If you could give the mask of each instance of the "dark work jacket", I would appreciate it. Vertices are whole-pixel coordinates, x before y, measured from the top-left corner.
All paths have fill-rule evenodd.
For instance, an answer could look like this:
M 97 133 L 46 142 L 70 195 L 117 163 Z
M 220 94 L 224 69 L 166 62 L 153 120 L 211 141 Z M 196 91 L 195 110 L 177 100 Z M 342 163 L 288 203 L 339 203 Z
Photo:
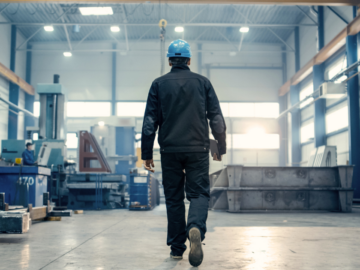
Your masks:
M 156 79 L 151 86 L 148 97 L 143 124 L 141 141 L 142 155 L 142 160 L 148 160 L 153 158 L 153 146 L 156 133 L 159 126 L 158 142 L 160 146 L 160 153 L 191 152 L 208 152 L 210 147 L 208 118 L 214 138 L 218 141 L 219 153 L 221 155 L 226 153 L 226 127 L 217 96 L 210 82 L 207 78 L 195 73 L 191 72 L 188 66 L 184 64 L 174 66 L 169 73 Z
M 30 151 L 26 149 L 22 154 L 23 161 L 23 165 L 34 165 L 34 156 L 33 151 Z

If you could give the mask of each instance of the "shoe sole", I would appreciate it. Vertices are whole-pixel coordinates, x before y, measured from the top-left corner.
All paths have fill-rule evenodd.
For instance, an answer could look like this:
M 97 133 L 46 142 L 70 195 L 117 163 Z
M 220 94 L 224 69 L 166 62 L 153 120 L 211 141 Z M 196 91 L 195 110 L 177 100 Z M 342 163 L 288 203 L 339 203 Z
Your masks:
M 199 266 L 202 262 L 203 260 L 203 253 L 202 249 L 201 236 L 200 231 L 196 228 L 192 228 L 189 233 L 189 237 L 191 246 L 189 254 L 189 261 L 191 265 L 195 267 Z
M 170 258 L 176 260 L 180 260 L 184 258 L 181 256 L 176 256 L 170 255 Z

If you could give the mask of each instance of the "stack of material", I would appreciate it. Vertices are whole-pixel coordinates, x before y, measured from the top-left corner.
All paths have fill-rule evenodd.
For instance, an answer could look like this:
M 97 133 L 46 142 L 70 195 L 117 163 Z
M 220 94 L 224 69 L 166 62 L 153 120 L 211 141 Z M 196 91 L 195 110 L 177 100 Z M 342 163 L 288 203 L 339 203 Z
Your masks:
M 352 185 L 353 175 L 353 166 L 323 167 L 247 167 L 239 165 L 229 165 L 224 169 L 210 175 L 211 187 L 211 193 L 210 208 L 214 210 L 226 210 L 230 212 L 255 211 L 331 211 L 351 212 L 352 207 L 353 191 Z
M 0 232 L 3 233 L 25 233 L 29 230 L 31 221 L 30 217 L 30 213 L 26 212 L 16 212 L 0 211 Z

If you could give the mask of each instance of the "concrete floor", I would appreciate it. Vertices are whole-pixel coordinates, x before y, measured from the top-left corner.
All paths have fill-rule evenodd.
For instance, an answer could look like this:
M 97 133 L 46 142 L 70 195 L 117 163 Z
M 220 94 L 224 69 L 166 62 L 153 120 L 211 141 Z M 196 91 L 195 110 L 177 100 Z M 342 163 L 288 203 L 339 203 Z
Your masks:
M 166 216 L 165 205 L 160 206 L 151 212 L 131 212 L 126 210 L 104 211 L 89 211 L 81 215 L 64 218 L 59 222 L 42 222 L 34 224 L 28 233 L 21 235 L 0 234 L 0 269 L 102 269 L 193 269 L 187 259 L 188 249 L 182 261 L 174 261 L 169 258 L 170 249 L 166 245 Z M 354 208 L 354 212 L 349 214 L 339 213 L 308 213 L 288 214 L 274 213 L 232 214 L 224 212 L 209 212 L 208 229 L 204 247 L 205 257 L 200 269 L 297 269 L 360 269 L 360 208 Z

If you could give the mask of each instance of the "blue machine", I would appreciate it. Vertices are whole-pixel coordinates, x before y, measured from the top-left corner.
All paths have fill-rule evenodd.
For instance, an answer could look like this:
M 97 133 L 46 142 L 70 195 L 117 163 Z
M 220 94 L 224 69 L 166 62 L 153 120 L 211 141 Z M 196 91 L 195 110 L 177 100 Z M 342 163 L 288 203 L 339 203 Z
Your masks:
M 51 172 L 49 168 L 31 167 L 8 166 L 4 167 L 0 167 L 0 193 L 5 193 L 5 201 L 11 205 L 21 205 L 28 208 L 28 204 L 32 204 L 34 207 L 43 206 L 43 193 L 47 192 L 47 186 L 48 178 Z
M 142 175 L 134 174 L 130 176 L 130 184 L 129 191 L 130 197 L 129 210 L 151 210 L 155 207 L 160 204 L 159 184 L 157 179 L 153 175 L 147 174 L 149 175 Z
M 15 159 L 18 158 L 22 158 L 22 153 L 25 151 L 26 147 L 26 140 L 22 140 L 11 139 L 7 140 L 2 140 L 2 149 L 1 154 L 2 158 L 6 161 L 11 163 L 15 163 Z

